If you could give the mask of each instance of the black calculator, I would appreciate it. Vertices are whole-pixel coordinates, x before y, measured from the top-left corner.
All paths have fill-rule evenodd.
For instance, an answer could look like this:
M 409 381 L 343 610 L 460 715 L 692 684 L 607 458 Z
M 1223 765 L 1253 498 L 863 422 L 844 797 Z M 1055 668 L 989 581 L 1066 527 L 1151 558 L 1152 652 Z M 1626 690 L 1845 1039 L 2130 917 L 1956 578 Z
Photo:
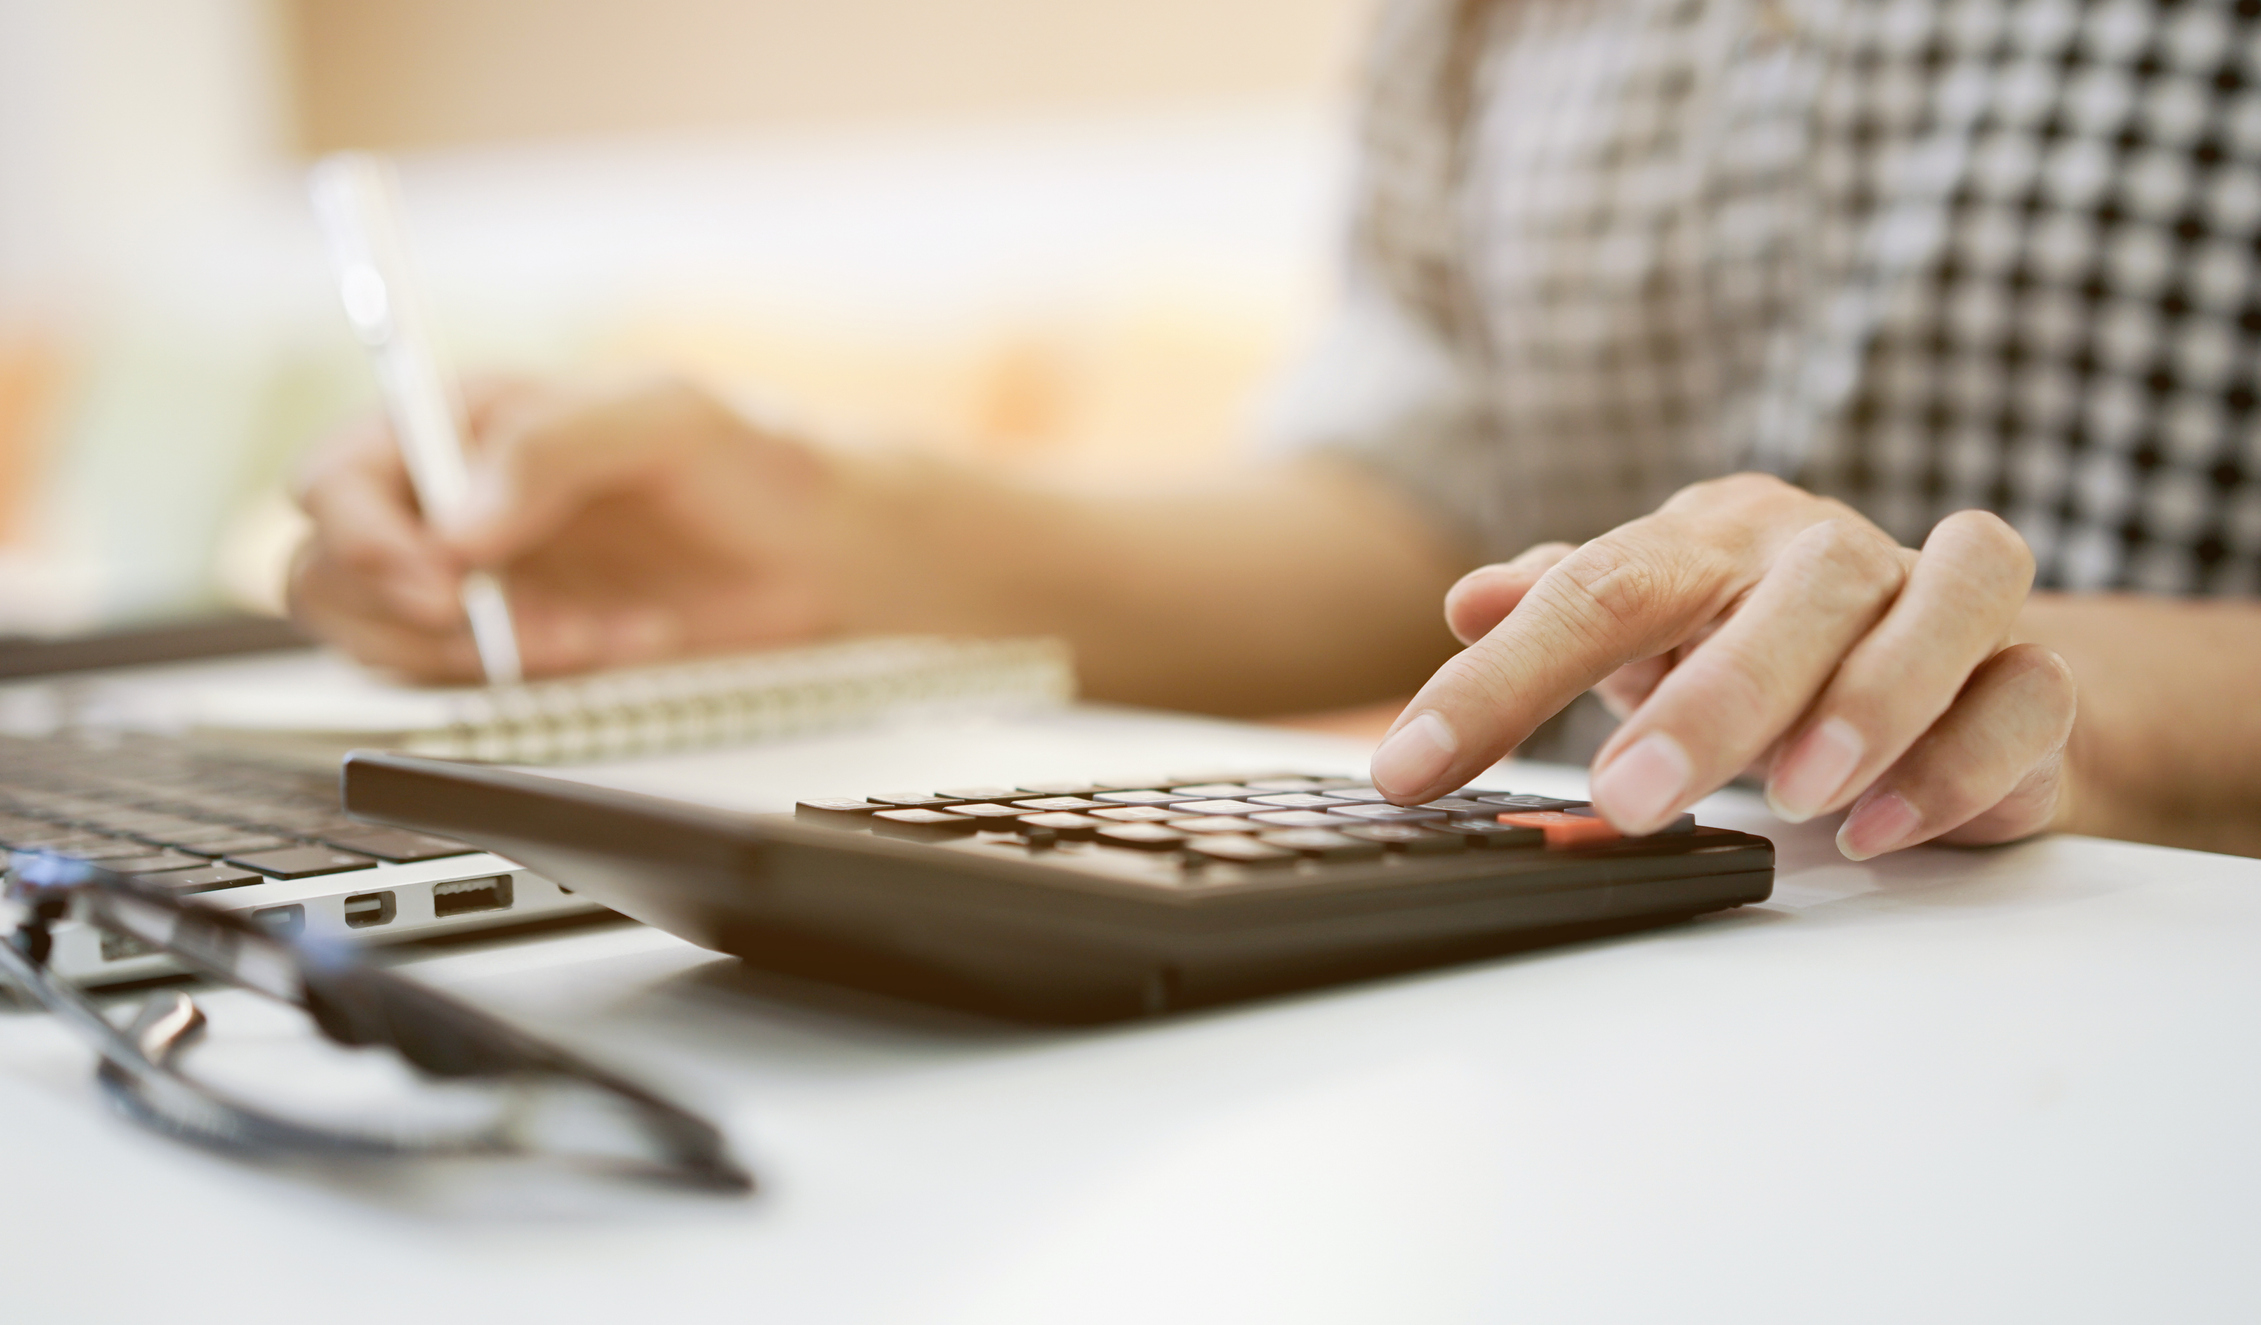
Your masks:
M 1669 923 L 1766 899 L 1772 889 L 1773 844 L 1759 836 L 1695 824 L 1689 815 L 1653 836 L 1625 837 L 1581 802 L 1475 786 L 1421 806 L 1398 806 L 1358 779 L 1268 770 L 1129 782 L 1038 782 L 811 797 L 789 814 L 741 814 L 492 766 L 358 751 L 344 764 L 344 807 L 356 817 L 476 843 L 620 912 L 757 965 L 816 979 L 1027 1019 L 1082 1023 L 1152 1015 Z

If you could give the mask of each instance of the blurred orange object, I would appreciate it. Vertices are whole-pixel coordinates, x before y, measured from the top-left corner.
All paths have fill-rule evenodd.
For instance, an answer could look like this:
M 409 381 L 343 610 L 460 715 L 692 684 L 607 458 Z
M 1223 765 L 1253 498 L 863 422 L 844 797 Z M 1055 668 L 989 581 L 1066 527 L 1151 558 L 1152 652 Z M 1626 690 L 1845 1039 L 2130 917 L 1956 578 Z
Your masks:
M 64 376 L 64 356 L 53 343 L 28 333 L 0 333 L 0 546 L 10 545 L 25 536 L 30 502 L 45 455 L 49 424 Z

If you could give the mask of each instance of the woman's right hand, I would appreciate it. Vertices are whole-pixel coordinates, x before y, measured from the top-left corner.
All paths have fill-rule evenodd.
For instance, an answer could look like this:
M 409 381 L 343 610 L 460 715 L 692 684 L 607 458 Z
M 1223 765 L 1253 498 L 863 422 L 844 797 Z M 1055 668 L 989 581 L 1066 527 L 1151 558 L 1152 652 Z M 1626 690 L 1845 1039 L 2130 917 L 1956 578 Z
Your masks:
M 879 489 L 855 463 L 757 427 L 705 391 L 677 380 L 659 379 L 586 390 L 523 382 L 491 384 L 472 393 L 468 447 L 473 492 L 462 516 L 444 530 L 425 524 L 391 431 L 380 419 L 346 431 L 318 450 L 303 470 L 296 496 L 314 523 L 291 568 L 292 613 L 310 629 L 365 661 L 425 681 L 476 681 L 480 669 L 457 593 L 462 576 L 474 566 L 497 570 L 506 583 L 526 670 L 536 676 L 812 637 L 855 627 L 883 577 L 891 527 Z

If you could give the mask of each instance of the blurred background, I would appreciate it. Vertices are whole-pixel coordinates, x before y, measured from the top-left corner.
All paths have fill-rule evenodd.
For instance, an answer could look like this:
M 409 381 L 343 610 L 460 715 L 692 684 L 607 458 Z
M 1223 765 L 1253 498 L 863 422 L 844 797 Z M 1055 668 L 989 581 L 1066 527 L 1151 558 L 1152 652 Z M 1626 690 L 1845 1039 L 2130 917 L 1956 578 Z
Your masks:
M 566 372 L 657 366 L 683 369 L 835 436 L 941 449 L 1101 480 L 1163 477 L 1221 463 L 1258 431 L 1269 387 L 1314 333 L 1331 295 L 1344 180 L 1346 110 L 1365 0 L 0 0 L 0 635 L 55 633 L 233 606 L 274 607 L 282 558 L 299 531 L 282 483 L 304 445 L 375 399 L 367 367 L 345 329 L 303 198 L 303 168 L 318 153 L 354 146 L 398 155 L 410 232 L 449 357 L 463 370 Z

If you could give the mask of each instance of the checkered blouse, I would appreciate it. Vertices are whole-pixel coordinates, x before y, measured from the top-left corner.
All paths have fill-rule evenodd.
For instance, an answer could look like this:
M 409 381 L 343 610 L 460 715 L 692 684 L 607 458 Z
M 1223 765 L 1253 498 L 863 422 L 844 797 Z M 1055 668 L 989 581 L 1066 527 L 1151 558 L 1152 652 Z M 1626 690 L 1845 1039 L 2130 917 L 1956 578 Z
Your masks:
M 1286 427 L 1299 445 L 1347 451 L 1385 471 L 1456 523 L 1490 557 L 1548 538 L 1584 539 L 1649 509 L 1703 475 L 1762 468 L 1849 502 L 1912 545 L 1944 514 L 1973 505 L 2001 511 L 2035 547 L 2044 586 L 2225 594 L 2261 591 L 2261 0 L 1406 0 L 1386 10 L 1374 49 L 1348 314 L 1312 364 Z

